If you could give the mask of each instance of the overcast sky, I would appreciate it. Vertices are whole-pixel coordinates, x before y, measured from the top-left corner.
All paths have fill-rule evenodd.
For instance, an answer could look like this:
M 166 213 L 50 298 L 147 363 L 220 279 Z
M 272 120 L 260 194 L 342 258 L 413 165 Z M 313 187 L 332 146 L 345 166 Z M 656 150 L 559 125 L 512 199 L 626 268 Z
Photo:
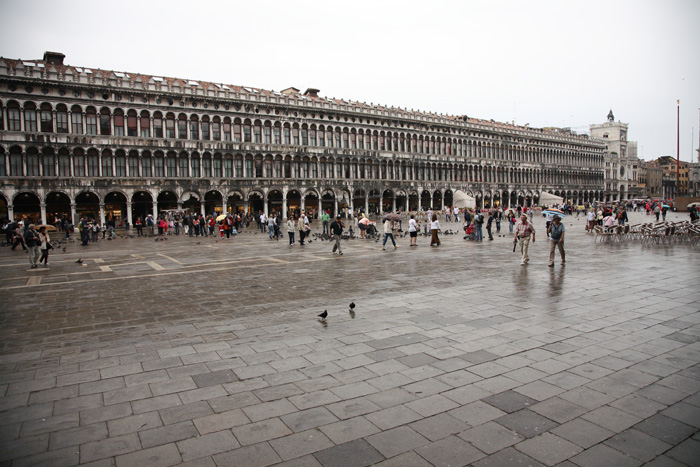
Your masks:
M 536 126 L 569 127 L 580 133 L 588 132 L 588 124 L 604 122 L 610 108 L 618 120 L 629 124 L 629 139 L 638 141 L 640 157 L 649 160 L 662 155 L 676 155 L 676 99 L 680 99 L 680 158 L 688 162 L 697 146 L 700 115 L 700 0 L 513 0 L 289 1 L 123 0 L 116 2 L 69 0 L 0 0 L 0 55 L 7 58 L 40 59 L 46 49 L 66 54 L 65 64 L 256 87 L 279 91 L 291 85 L 304 91 L 308 86 L 320 89 L 320 95 L 408 108 Z

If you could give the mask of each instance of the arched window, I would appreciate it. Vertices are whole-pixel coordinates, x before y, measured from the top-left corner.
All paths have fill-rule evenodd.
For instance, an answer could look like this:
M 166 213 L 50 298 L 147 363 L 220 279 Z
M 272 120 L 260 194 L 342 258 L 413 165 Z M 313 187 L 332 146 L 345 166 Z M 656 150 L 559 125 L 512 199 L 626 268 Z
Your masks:
M 194 178 L 199 178 L 200 176 L 200 158 L 199 153 L 195 152 L 191 154 L 191 177 Z
M 136 112 L 134 109 L 130 109 L 127 113 L 127 136 L 131 137 L 135 137 L 139 136 L 138 123 L 138 117 Z
M 88 177 L 99 177 L 99 156 L 97 150 L 93 148 L 88 150 L 87 162 L 88 168 Z
M 151 153 L 148 151 L 143 151 L 141 159 L 141 177 L 151 177 L 152 175 Z
M 265 144 L 271 144 L 272 140 L 272 130 L 270 122 L 266 122 L 264 127 L 263 130 L 263 140 Z
M 19 104 L 15 101 L 10 101 L 7 106 L 8 122 L 8 131 L 21 131 L 21 120 Z
M 155 151 L 153 161 L 154 162 L 153 171 L 153 176 L 162 178 L 165 176 L 164 167 L 164 154 L 160 151 Z
M 148 113 L 148 110 L 142 110 L 141 113 L 141 138 L 151 138 L 151 120 Z M 161 137 L 163 130 L 162 124 L 163 125 L 161 120 Z
M 59 148 L 58 159 L 58 176 L 63 177 L 71 177 L 70 164 L 71 161 L 69 152 L 67 148 Z
M 10 150 L 10 176 L 23 176 L 22 150 L 19 146 L 13 146 Z
M 25 129 L 24 127 L 25 132 L 37 132 L 36 105 L 32 102 L 27 102 L 24 106 L 24 111 Z
M 86 110 L 86 131 L 88 135 L 97 135 L 97 118 L 96 109 L 90 105 Z
M 140 176 L 139 165 L 139 156 L 137 151 L 133 150 L 129 152 L 128 163 L 128 176 L 132 178 L 136 178 Z
M 226 178 L 232 178 L 233 176 L 233 159 L 231 154 L 226 154 L 225 158 L 224 159 L 224 171 L 223 176 Z
M 153 134 L 155 138 L 164 138 L 163 122 L 163 118 L 161 112 L 157 111 L 153 113 Z
M 175 139 L 175 117 L 173 113 L 166 114 L 165 129 L 165 138 L 171 139 Z
M 83 135 L 83 120 L 82 111 L 81 107 L 77 105 L 73 105 L 71 108 L 71 133 L 76 134 Z
M 41 129 L 41 132 L 45 132 L 52 133 L 53 131 L 53 120 L 52 109 L 51 105 L 47 103 L 43 103 L 40 108 L 40 117 L 41 121 L 40 125 Z
M 112 154 L 110 150 L 104 150 L 102 154 L 102 177 L 113 177 L 113 167 Z
M 189 178 L 189 166 L 188 155 L 186 152 L 182 152 L 178 160 L 179 172 L 179 177 L 184 178 Z
M 241 123 L 240 119 L 236 118 L 233 123 L 233 141 L 236 142 L 241 142 L 242 140 L 242 132 Z
M 105 107 L 101 109 L 100 116 L 100 135 L 107 136 L 111 135 L 111 119 L 110 112 L 108 108 Z
M 207 152 L 206 151 L 203 155 L 202 160 L 202 176 L 205 178 L 211 178 L 212 176 L 212 165 L 211 154 Z
M 212 172 L 212 176 L 216 178 L 221 178 L 222 176 L 222 161 L 221 154 L 219 153 L 215 153 L 213 159 Z
M 232 140 L 231 129 L 231 121 L 229 117 L 225 117 L 223 123 L 223 133 L 224 141 L 230 141 Z M 238 140 L 240 143 L 240 136 Z
M 199 139 L 199 120 L 197 115 L 192 115 L 190 118 L 190 139 L 197 140 Z
M 202 119 L 201 124 L 201 128 L 202 140 L 209 140 L 210 138 L 210 120 L 208 116 L 203 116 Z
M 173 151 L 167 152 L 166 165 L 166 176 L 169 178 L 173 178 L 177 177 L 177 154 Z
M 114 114 L 114 135 L 121 137 L 125 135 L 124 122 L 124 113 L 122 109 L 115 109 Z
M 55 165 L 56 160 L 53 148 L 47 147 L 42 150 L 42 175 L 45 177 L 52 177 L 56 176 Z
M 262 128 L 260 120 L 256 120 L 254 125 L 253 128 L 253 141 L 258 144 L 262 143 Z
M 292 144 L 291 143 L 291 129 L 288 123 L 284 123 L 283 134 L 283 144 L 288 145 Z
M 178 139 L 187 139 L 187 116 L 184 114 L 180 114 L 178 117 Z
M 126 158 L 124 150 L 117 150 L 115 157 L 115 177 L 126 177 Z
M 221 126 L 220 117 L 216 116 L 213 118 L 212 125 L 212 139 L 215 141 L 220 141 L 221 139 Z
M 67 108 L 65 104 L 58 104 L 56 107 L 56 132 L 59 133 L 64 133 L 64 134 L 69 132 L 68 121 L 68 117 Z
M 75 148 L 73 151 L 73 175 L 76 177 L 84 177 L 86 173 L 85 164 L 85 154 L 83 149 L 79 148 Z

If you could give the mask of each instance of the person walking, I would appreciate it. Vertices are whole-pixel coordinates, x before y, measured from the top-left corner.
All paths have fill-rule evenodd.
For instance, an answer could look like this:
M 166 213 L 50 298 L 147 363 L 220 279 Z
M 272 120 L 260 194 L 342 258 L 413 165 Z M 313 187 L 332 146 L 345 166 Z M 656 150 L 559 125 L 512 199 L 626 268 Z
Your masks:
M 565 265 L 565 259 L 564 240 L 565 228 L 561 221 L 560 217 L 558 215 L 554 215 L 552 223 L 548 231 L 550 239 L 549 267 L 554 267 L 555 248 L 558 248 L 561 258 L 561 264 Z
M 35 229 L 35 224 L 29 224 L 28 229 L 24 234 L 24 239 L 28 249 L 29 263 L 30 261 L 31 268 L 37 268 L 37 259 L 40 257 L 41 239 L 38 233 Z
M 341 247 L 341 237 L 343 230 L 344 225 L 341 220 L 341 216 L 337 215 L 336 220 L 330 224 L 330 234 L 332 235 L 335 242 L 332 251 L 334 253 L 338 251 L 339 255 L 343 255 Z
M 430 246 L 440 246 L 441 243 L 438 234 L 440 230 L 440 225 L 436 213 L 431 218 L 431 241 Z
M 516 234 L 514 242 L 520 242 L 521 261 L 521 265 L 526 265 L 529 261 L 528 250 L 530 239 L 531 237 L 533 244 L 535 241 L 535 230 L 533 225 L 529 222 L 526 214 L 521 214 L 521 222 L 516 225 Z
M 273 236 L 275 236 L 275 231 L 276 219 L 274 214 L 270 214 L 270 215 L 267 220 L 267 225 L 268 223 L 267 230 L 268 228 L 269 239 L 273 239 Z
M 499 208 L 498 208 L 495 213 L 494 217 L 496 225 L 496 228 L 497 234 L 500 233 L 501 227 L 501 222 L 503 215 L 503 211 Z
M 28 251 L 22 230 L 18 223 L 14 224 L 15 228 L 13 230 L 13 244 L 11 249 L 14 251 L 17 245 L 21 245 L 23 250 L 26 252 Z
M 40 251 L 41 249 L 41 255 L 38 262 L 40 263 L 44 262 L 44 267 L 48 267 L 48 261 L 49 249 L 53 248 L 50 243 L 50 238 L 47 231 L 46 227 L 42 226 L 39 230 L 39 236 L 41 240 Z
M 385 218 L 384 223 L 384 236 L 382 250 L 385 250 L 385 246 L 388 238 L 391 238 L 392 243 L 396 250 L 398 247 L 395 241 L 394 235 L 395 225 L 394 221 L 391 221 Z M 437 217 L 437 214 L 433 214 L 434 217 Z
M 330 210 L 325 210 L 327 211 L 323 212 L 321 217 L 323 228 L 323 235 L 330 235 L 329 231 L 330 215 Z
M 143 236 L 143 224 L 140 217 L 137 217 L 135 224 L 135 225 L 137 232 L 137 236 L 139 237 Z
M 296 225 L 295 220 L 294 218 L 293 220 L 291 216 L 290 217 L 287 221 L 286 226 L 289 239 L 289 245 L 293 245 L 295 242 L 295 231 Z
M 410 246 L 417 246 L 417 235 L 419 227 L 416 220 L 415 219 L 415 215 L 412 214 L 410 217 L 409 224 L 409 232 Z
M 491 241 L 493 240 L 492 229 L 492 224 L 494 220 L 494 218 L 493 211 L 489 211 L 489 215 L 486 228 L 489 239 Z
M 304 246 L 304 241 L 306 230 L 306 226 L 304 222 L 304 219 L 303 212 L 299 217 L 297 221 L 297 228 L 299 232 L 299 242 L 300 246 Z

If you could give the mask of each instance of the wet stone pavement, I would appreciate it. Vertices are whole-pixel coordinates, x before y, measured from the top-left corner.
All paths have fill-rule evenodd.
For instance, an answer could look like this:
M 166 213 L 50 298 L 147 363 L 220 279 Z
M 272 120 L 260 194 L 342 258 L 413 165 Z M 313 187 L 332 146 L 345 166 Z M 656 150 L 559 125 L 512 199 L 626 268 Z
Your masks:
M 478 244 L 463 240 L 462 234 L 442 236 L 442 247 L 430 248 L 428 237 L 419 237 L 417 248 L 401 237 L 398 251 L 367 239 L 343 242 L 344 256 L 331 255 L 331 243 L 317 240 L 303 247 L 249 232 L 227 241 L 171 237 L 166 241 L 121 238 L 81 247 L 77 242 L 51 254 L 49 269 L 30 270 L 25 253 L 2 248 L 0 259 L 0 466 L 48 465 L 147 466 L 366 466 L 667 466 L 700 465 L 700 249 L 684 244 L 652 246 L 633 241 L 601 245 L 583 231 L 584 219 L 566 218 L 567 264 L 547 268 L 548 247 L 542 218 L 536 218 L 537 242 L 530 245 L 531 264 L 522 267 L 508 235 Z M 327 308 L 329 315 L 324 324 L 315 316 Z M 354 316 L 347 312 L 350 301 L 357 303 Z M 633 213 L 632 222 L 650 219 Z

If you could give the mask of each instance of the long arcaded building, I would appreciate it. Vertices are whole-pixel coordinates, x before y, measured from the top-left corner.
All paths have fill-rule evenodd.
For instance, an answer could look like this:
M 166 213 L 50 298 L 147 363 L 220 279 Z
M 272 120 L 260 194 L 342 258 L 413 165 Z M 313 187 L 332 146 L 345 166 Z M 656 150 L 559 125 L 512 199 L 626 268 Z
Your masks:
M 479 207 L 538 204 L 541 192 L 550 192 L 578 205 L 603 198 L 605 143 L 558 129 L 540 129 L 460 116 L 450 116 L 318 96 L 318 89 L 273 91 L 225 84 L 64 65 L 64 54 L 47 52 L 42 60 L 0 59 L 0 217 L 28 217 L 45 222 L 55 216 L 82 215 L 133 223 L 136 216 L 176 209 L 207 213 L 256 210 L 290 212 L 295 209 L 329 209 L 334 213 L 363 208 L 367 211 L 438 209 L 451 205 L 457 189 L 475 198 Z

